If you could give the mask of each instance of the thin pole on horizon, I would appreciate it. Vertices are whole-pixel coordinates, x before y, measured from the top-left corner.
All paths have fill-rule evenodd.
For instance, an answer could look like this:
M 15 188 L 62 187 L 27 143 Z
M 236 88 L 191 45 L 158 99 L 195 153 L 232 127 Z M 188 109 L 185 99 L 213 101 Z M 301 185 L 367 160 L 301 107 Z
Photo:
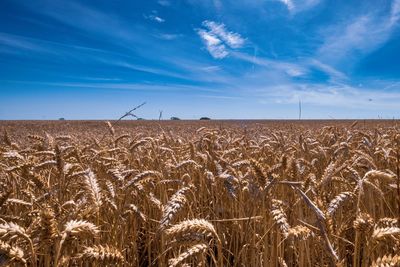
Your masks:
M 301 120 L 301 114 L 302 116 L 301 112 L 302 113 L 301 101 L 299 98 L 299 120 Z

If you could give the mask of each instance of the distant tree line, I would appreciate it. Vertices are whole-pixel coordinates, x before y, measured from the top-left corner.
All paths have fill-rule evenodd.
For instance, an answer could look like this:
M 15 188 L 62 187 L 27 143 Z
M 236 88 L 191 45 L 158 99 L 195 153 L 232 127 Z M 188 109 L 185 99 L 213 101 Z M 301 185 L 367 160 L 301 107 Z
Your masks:
M 173 117 L 170 118 L 170 120 L 182 120 L 178 117 L 173 116 Z M 208 117 L 201 117 L 200 120 L 212 120 Z

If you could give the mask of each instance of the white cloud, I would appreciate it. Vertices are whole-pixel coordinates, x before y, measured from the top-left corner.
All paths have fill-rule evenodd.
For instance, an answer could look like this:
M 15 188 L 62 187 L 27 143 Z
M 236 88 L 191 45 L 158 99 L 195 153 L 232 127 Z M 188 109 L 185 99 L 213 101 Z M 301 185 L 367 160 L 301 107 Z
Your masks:
M 203 41 L 208 51 L 214 58 L 221 59 L 226 57 L 229 53 L 226 48 L 226 47 L 218 37 L 204 30 L 201 29 L 197 31 L 197 32 Z
M 289 76 L 294 77 L 299 77 L 304 75 L 306 73 L 302 72 L 304 71 L 298 68 L 287 68 L 286 72 Z
M 144 15 L 145 18 L 149 20 L 156 21 L 156 22 L 161 23 L 165 22 L 165 19 L 162 18 L 156 15 L 152 14 L 150 15 Z
M 208 32 L 203 30 L 199 30 L 199 33 L 204 40 L 205 40 L 207 44 L 211 46 L 215 46 L 221 44 L 221 40 L 216 36 Z
M 228 31 L 223 23 L 218 23 L 211 21 L 206 20 L 201 24 L 207 29 L 198 29 L 197 32 L 198 33 L 210 54 L 215 58 L 220 59 L 224 58 L 230 54 L 227 47 L 234 49 L 240 48 L 244 45 L 245 41 L 240 34 Z
M 232 48 L 239 48 L 243 46 L 245 42 L 245 41 L 241 36 L 240 34 L 232 32 L 226 30 L 225 25 L 222 23 L 218 23 L 211 21 L 207 20 L 203 22 L 203 26 L 207 27 L 209 30 L 209 32 L 213 34 L 222 40 L 228 45 Z
M 287 9 L 290 11 L 291 11 L 295 8 L 294 4 L 292 0 L 278 0 L 281 2 L 286 5 Z
M 157 16 L 155 16 L 154 19 L 156 21 L 162 23 L 160 22 L 165 22 L 165 19 L 163 19 Z

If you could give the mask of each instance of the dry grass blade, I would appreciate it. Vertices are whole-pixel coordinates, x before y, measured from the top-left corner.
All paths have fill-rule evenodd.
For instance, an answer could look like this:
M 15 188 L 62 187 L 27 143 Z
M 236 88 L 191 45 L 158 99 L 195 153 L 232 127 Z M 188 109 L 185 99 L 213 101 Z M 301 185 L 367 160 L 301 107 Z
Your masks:
M 324 213 L 320 210 L 314 202 L 310 200 L 306 194 L 303 191 L 296 187 L 294 187 L 297 192 L 301 195 L 308 206 L 314 211 L 316 215 L 319 220 L 325 221 L 325 217 Z
M 326 219 L 324 214 L 323 213 L 307 196 L 303 191 L 298 188 L 294 187 L 301 196 L 302 196 L 306 203 L 315 213 L 317 217 L 318 227 L 324 240 L 327 251 L 330 253 L 331 257 L 331 264 L 335 264 L 338 260 L 338 257 L 328 237 L 328 235 L 325 227 L 326 223 Z

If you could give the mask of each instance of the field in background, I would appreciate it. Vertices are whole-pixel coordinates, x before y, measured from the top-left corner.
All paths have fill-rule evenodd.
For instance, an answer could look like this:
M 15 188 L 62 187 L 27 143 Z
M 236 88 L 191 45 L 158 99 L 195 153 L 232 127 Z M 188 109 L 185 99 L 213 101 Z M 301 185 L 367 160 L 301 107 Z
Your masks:
M 268 130 L 284 130 L 298 128 L 305 130 L 310 130 L 319 129 L 325 126 L 351 127 L 353 123 L 357 123 L 351 128 L 360 129 L 368 129 L 384 127 L 400 127 L 400 120 L 300 120 L 212 120 L 208 121 L 190 120 L 172 121 L 164 120 L 160 121 L 150 120 L 139 121 L 126 120 L 118 122 L 110 121 L 118 133 L 126 132 L 133 134 L 140 132 L 142 133 L 157 134 L 161 128 L 165 130 L 170 130 L 182 133 L 187 132 L 192 132 L 201 127 L 211 127 L 215 129 L 223 128 L 228 129 L 242 130 L 247 129 L 259 135 Z M 44 134 L 44 132 L 51 134 L 61 134 L 84 135 L 103 134 L 108 131 L 107 127 L 104 121 L 98 120 L 87 120 L 45 121 L 47 120 L 39 121 L 8 120 L 0 122 L 0 134 L 5 130 L 16 136 L 26 138 L 28 134 Z
M 101 121 L 0 121 L 0 265 L 28 266 L 400 266 L 400 208 L 399 204 L 400 126 L 398 121 L 359 121 L 125 121 L 108 123 Z

